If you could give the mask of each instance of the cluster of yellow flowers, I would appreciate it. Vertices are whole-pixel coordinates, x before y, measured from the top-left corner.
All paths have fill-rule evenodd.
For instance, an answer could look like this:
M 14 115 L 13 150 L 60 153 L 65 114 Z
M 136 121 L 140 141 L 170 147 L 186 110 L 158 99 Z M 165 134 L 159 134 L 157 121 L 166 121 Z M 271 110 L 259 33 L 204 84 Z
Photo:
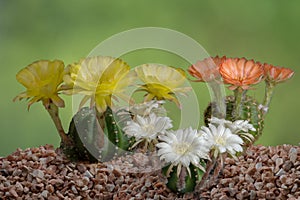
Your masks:
M 188 91 L 189 88 L 179 87 L 186 81 L 186 76 L 183 70 L 163 65 L 153 64 L 146 64 L 131 70 L 129 65 L 120 59 L 109 57 L 97 56 L 83 59 L 78 62 L 68 65 L 65 69 L 63 61 L 57 60 L 51 61 L 43 60 L 32 63 L 20 71 L 17 75 L 17 80 L 28 89 L 16 97 L 15 100 L 20 100 L 24 98 L 31 98 L 28 104 L 28 109 L 34 102 L 42 101 L 46 109 L 52 103 L 58 107 L 64 107 L 64 102 L 59 96 L 60 93 L 69 95 L 78 94 L 84 95 L 80 107 L 84 105 L 89 99 L 91 107 L 95 106 L 98 112 L 104 112 L 108 106 L 113 106 L 113 99 L 121 98 L 127 100 L 130 98 L 124 95 L 124 91 L 129 86 L 134 84 L 138 77 L 144 84 L 138 86 L 139 90 L 146 91 L 145 102 L 154 99 L 160 100 L 165 99 L 173 101 L 177 104 L 179 103 L 175 95 L 176 92 L 180 93 Z

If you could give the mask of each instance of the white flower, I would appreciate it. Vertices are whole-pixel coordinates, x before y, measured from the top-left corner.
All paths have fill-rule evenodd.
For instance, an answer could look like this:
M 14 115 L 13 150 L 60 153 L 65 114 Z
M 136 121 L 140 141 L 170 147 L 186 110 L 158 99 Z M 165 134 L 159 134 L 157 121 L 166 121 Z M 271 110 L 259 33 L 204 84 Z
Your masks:
M 201 159 L 209 159 L 208 155 L 209 149 L 209 145 L 205 141 L 203 137 L 198 137 L 197 130 L 193 130 L 191 127 L 186 129 L 180 129 L 176 131 L 169 131 L 164 135 L 158 136 L 161 142 L 156 145 L 159 148 L 158 152 L 158 156 L 160 156 L 160 159 L 172 164 L 171 165 L 168 171 L 174 166 L 178 165 L 177 173 L 180 173 L 181 166 L 186 167 L 190 175 L 189 165 L 191 163 L 204 171 L 203 167 L 199 164 Z
M 125 134 L 129 136 L 133 136 L 138 141 L 132 146 L 135 146 L 142 141 L 145 140 L 148 142 L 150 142 L 155 139 L 157 138 L 158 134 L 163 134 L 169 129 L 173 127 L 171 119 L 168 117 L 161 117 L 157 116 L 153 113 L 152 113 L 148 116 L 144 117 L 137 115 L 136 120 L 136 121 L 131 120 L 127 122 L 127 126 L 124 127 Z
M 162 100 L 161 101 L 151 100 L 153 101 L 145 102 L 140 104 L 136 104 L 130 107 L 129 110 L 133 115 L 138 115 L 143 116 L 150 115 L 152 112 L 160 116 L 165 116 L 166 114 L 166 112 L 165 108 L 161 105 L 166 102 Z
M 218 153 L 223 153 L 227 152 L 231 154 L 231 155 L 235 155 L 236 152 L 242 152 L 243 150 L 242 146 L 241 145 L 243 144 L 243 140 L 237 135 L 232 133 L 230 129 L 221 124 L 216 127 L 215 125 L 209 124 L 209 128 L 203 126 L 200 132 L 207 141 L 211 146 L 211 148 L 215 150 L 214 152 L 214 156 L 216 157 Z
M 119 118 L 119 119 L 118 123 L 123 127 L 127 126 L 127 122 L 132 120 L 133 119 L 135 121 L 138 115 L 144 117 L 149 116 L 151 112 L 152 113 L 156 114 L 158 116 L 163 117 L 167 116 L 167 112 L 165 108 L 163 107 L 163 103 L 165 103 L 165 101 L 161 100 L 162 101 L 153 100 L 151 101 L 138 104 L 135 104 L 129 107 L 119 107 L 121 108 L 117 109 L 116 114 Z
M 209 119 L 210 123 L 213 124 L 217 125 L 221 125 L 221 124 L 225 126 L 227 125 L 231 125 L 233 123 L 231 121 L 224 119 L 220 119 L 216 117 L 213 117 Z
M 215 117 L 211 117 L 213 118 L 209 119 L 210 123 L 218 126 L 219 125 L 223 125 L 227 128 L 230 128 L 233 133 L 240 133 L 238 132 L 242 131 L 246 133 L 250 130 L 252 131 L 256 131 L 256 130 L 253 125 L 248 122 L 250 121 L 244 120 L 237 120 L 233 122 L 229 121 L 230 120 L 220 119 Z
M 246 120 L 238 120 L 234 121 L 230 127 L 233 132 L 235 133 L 240 131 L 247 132 L 250 130 L 252 131 L 256 131 L 256 130 L 252 124 L 251 124 Z

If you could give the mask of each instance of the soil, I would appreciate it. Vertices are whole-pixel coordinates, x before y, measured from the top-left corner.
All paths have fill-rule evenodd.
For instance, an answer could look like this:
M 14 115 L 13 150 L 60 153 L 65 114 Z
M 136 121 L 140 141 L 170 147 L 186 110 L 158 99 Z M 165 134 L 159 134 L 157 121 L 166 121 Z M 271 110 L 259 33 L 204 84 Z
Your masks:
M 72 200 L 87 199 L 219 199 L 223 200 L 230 199 L 278 199 L 282 200 L 287 199 L 291 200 L 300 199 L 300 146 L 284 145 L 272 147 L 258 146 L 253 146 L 248 148 L 244 155 L 239 157 L 237 161 L 231 158 L 226 158 L 223 168 L 217 181 L 213 184 L 205 188 L 196 187 L 195 192 L 182 195 L 171 192 L 166 186 L 166 178 L 161 174 L 159 162 L 155 157 L 150 157 L 140 153 L 120 157 L 108 162 L 94 164 L 70 162 L 58 149 L 54 149 L 50 144 L 36 148 L 32 148 L 23 150 L 19 149 L 6 157 L 0 158 L 0 199 L 46 199 L 53 200 L 68 199 Z

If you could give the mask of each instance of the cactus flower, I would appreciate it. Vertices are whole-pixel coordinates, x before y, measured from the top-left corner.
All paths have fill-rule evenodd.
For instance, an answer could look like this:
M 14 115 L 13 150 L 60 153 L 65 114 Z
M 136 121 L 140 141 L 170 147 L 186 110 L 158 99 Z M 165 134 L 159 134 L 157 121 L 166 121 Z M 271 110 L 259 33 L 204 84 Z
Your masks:
M 153 100 L 152 101 L 146 102 L 144 102 L 140 104 L 135 104 L 129 107 L 129 109 L 130 113 L 134 116 L 140 115 L 141 116 L 147 116 L 151 114 L 152 113 L 154 113 L 159 116 L 166 116 L 166 112 L 167 112 L 163 106 L 162 105 L 166 102 L 162 100 L 159 101 Z
M 192 88 L 186 87 L 181 87 L 184 83 L 186 81 L 186 77 L 185 72 L 181 69 L 162 65 L 154 64 L 146 64 L 139 67 L 135 68 L 135 70 L 138 76 L 144 84 L 140 88 L 141 91 L 146 91 L 147 93 L 145 97 L 145 101 L 149 101 L 154 99 L 159 100 L 168 100 L 173 101 L 179 106 L 179 102 L 175 95 L 176 93 L 180 94 L 184 94 Z
M 223 153 L 227 152 L 231 154 L 231 155 L 235 155 L 237 151 L 238 152 L 242 152 L 243 150 L 242 146 L 244 142 L 243 141 L 237 134 L 233 134 L 231 130 L 227 128 L 222 124 L 216 126 L 212 124 L 209 124 L 209 128 L 204 126 L 201 128 L 200 133 L 206 140 L 211 146 L 211 147 L 214 151 L 214 156 L 217 157 L 219 153 Z
M 230 121 L 225 119 L 221 119 L 214 117 L 213 117 L 209 119 L 210 123 L 218 126 L 219 125 L 223 125 L 228 128 L 230 128 L 230 129 L 233 133 L 237 133 L 241 131 L 246 132 L 250 131 L 249 130 L 253 131 L 257 131 L 256 130 L 253 125 L 248 122 L 250 121 L 244 120 L 237 120 L 233 122 Z
M 248 132 L 251 131 L 256 131 L 256 128 L 247 120 L 240 120 L 232 121 L 234 122 L 224 119 L 220 119 L 215 117 L 211 117 L 213 118 L 207 119 L 211 122 L 209 123 L 217 126 L 221 125 L 225 127 L 225 128 L 229 128 L 233 134 L 236 134 L 250 141 L 250 142 L 254 140 L 255 138 Z
M 213 80 L 217 79 L 220 77 L 219 68 L 220 64 L 223 63 L 226 58 L 225 56 L 221 57 L 216 56 L 216 57 L 207 58 L 201 61 L 199 61 L 195 64 L 191 66 L 188 68 L 188 72 L 193 76 L 199 80 L 195 80 L 197 81 L 202 82 L 209 82 Z
M 116 59 L 111 57 L 97 56 L 83 59 L 77 63 L 72 64 L 67 67 L 65 77 L 64 75 L 64 80 L 66 84 L 63 87 L 65 94 L 83 94 L 84 96 L 80 104 L 80 108 L 89 100 L 91 100 L 91 107 L 96 105 L 98 112 L 103 112 L 106 110 L 107 106 L 111 107 L 113 103 L 112 104 L 112 99 L 117 97 L 126 98 L 123 93 L 126 87 L 130 85 L 133 81 L 135 76 L 134 73 L 130 73 L 130 67 L 126 63 L 119 59 Z
M 156 143 L 158 134 L 163 134 L 169 129 L 173 127 L 171 119 L 168 117 L 160 117 L 153 113 L 149 113 L 151 115 L 143 117 L 138 115 L 137 114 L 135 122 L 134 120 L 127 122 L 127 126 L 125 126 L 123 130 L 124 130 L 125 134 L 131 137 L 135 137 L 136 143 L 130 148 L 134 148 L 138 143 L 145 141 L 145 148 L 147 148 L 149 143 L 153 142 Z
M 200 164 L 200 159 L 209 159 L 208 155 L 209 149 L 208 145 L 202 137 L 198 136 L 197 130 L 195 130 L 190 127 L 190 128 L 175 130 L 177 131 L 169 131 L 164 135 L 159 136 L 159 140 L 162 141 L 156 145 L 159 149 L 158 154 L 161 160 L 165 160 L 167 163 L 171 163 L 170 167 L 167 174 L 168 175 L 170 171 L 173 166 L 178 166 L 179 169 L 176 171 L 179 173 L 182 166 L 188 170 L 189 176 L 191 173 L 189 168 L 190 164 L 192 164 L 197 167 L 204 171 L 205 171 Z
M 252 60 L 247 60 L 244 58 L 233 58 L 235 59 L 227 58 L 220 66 L 220 72 L 225 83 L 230 84 L 232 85 L 228 89 L 234 90 L 238 88 L 243 88 L 241 89 L 246 90 L 250 88 L 250 85 L 253 85 L 259 83 L 262 79 L 264 75 L 264 70 L 260 63 L 255 62 Z
M 263 66 L 265 71 L 266 80 L 274 83 L 275 84 L 283 82 L 289 79 L 293 76 L 294 72 L 294 71 L 288 68 L 278 67 L 276 67 L 272 65 L 268 64 L 264 64 Z
M 263 103 L 261 106 L 262 111 L 263 110 L 265 116 L 269 108 L 270 103 L 272 98 L 275 86 L 279 83 L 281 83 L 287 80 L 293 76 L 294 72 L 294 71 L 288 68 L 278 67 L 268 64 L 265 63 L 263 66 L 265 74 L 266 80 L 265 78 L 266 86 L 265 91 L 265 95 Z
M 16 77 L 17 81 L 27 88 L 27 91 L 24 92 L 15 97 L 14 100 L 20 100 L 24 98 L 31 98 L 28 104 L 28 110 L 32 104 L 41 100 L 46 108 L 52 103 L 59 107 L 64 107 L 64 101 L 58 95 L 59 90 L 59 86 L 63 81 L 64 63 L 59 60 L 50 61 L 46 60 L 41 60 L 33 63 L 29 65 L 17 73 Z
M 211 124 L 220 125 L 221 124 L 225 126 L 227 125 L 227 126 L 232 124 L 232 122 L 228 120 L 224 119 L 221 119 L 216 117 L 212 117 L 207 120 L 210 121 Z
M 250 130 L 251 131 L 256 131 L 256 130 L 253 125 L 248 122 L 250 121 L 244 120 L 237 120 L 235 121 L 234 121 L 230 127 L 230 128 L 234 134 L 235 133 L 236 133 L 240 131 L 247 132 Z

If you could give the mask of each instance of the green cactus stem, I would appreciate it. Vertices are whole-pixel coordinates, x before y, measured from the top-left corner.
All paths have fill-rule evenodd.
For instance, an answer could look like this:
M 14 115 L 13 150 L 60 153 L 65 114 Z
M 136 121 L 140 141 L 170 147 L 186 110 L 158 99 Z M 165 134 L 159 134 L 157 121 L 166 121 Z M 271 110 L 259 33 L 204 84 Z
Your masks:
M 254 141 L 251 142 L 252 143 L 257 140 L 262 133 L 264 123 L 263 122 L 263 114 L 260 108 L 259 107 L 259 103 L 253 98 L 249 96 L 245 96 L 243 97 L 243 101 L 238 105 L 240 105 L 239 118 L 237 119 L 236 116 L 236 101 L 234 96 L 228 96 L 225 98 L 226 108 L 226 117 L 225 119 L 230 121 L 234 121 L 240 119 L 242 120 L 246 120 L 253 125 L 256 130 L 257 131 L 249 131 L 250 134 L 254 137 Z M 209 105 L 205 111 L 204 116 L 205 124 L 207 125 L 209 124 L 209 120 L 212 116 L 212 107 L 216 106 L 215 105 L 215 102 L 209 104 Z M 248 144 L 250 143 L 248 140 L 244 140 L 245 143 Z
M 125 135 L 118 125 L 113 112 L 108 106 L 107 110 L 103 114 L 99 113 L 93 109 L 87 108 L 89 107 L 85 107 L 81 109 L 76 113 L 72 120 L 70 124 L 68 136 L 75 144 L 71 147 L 63 147 L 64 151 L 72 160 L 81 161 L 97 162 L 100 161 L 107 161 L 113 158 L 113 157 L 121 154 L 128 150 L 129 144 L 129 139 Z
M 104 147 L 103 156 L 107 158 L 111 158 L 114 156 L 120 155 L 128 150 L 130 144 L 129 139 L 124 133 L 120 127 L 118 123 L 118 120 L 116 120 L 117 116 L 115 115 L 110 107 L 108 107 L 104 115 L 105 121 L 105 129 L 104 133 L 108 140 L 105 145 Z
M 181 167 L 179 174 L 177 171 L 179 166 L 173 166 L 169 165 L 165 167 L 162 169 L 162 173 L 167 176 L 168 181 L 167 183 L 167 187 L 172 191 L 177 193 L 181 193 L 181 194 L 194 191 L 195 186 L 200 182 L 204 173 L 203 171 L 191 164 L 190 163 L 189 169 L 191 173 L 190 176 L 186 167 Z M 205 163 L 201 161 L 201 165 L 205 168 Z M 171 169 L 168 168 L 172 167 L 171 168 Z
M 72 160 L 79 161 L 99 162 L 101 150 L 104 145 L 104 135 L 103 130 L 100 126 L 97 119 L 95 110 L 87 107 L 84 107 L 77 112 L 72 119 L 71 123 L 70 123 L 68 136 L 74 141 L 74 147 L 71 149 L 66 149 L 65 152 Z

